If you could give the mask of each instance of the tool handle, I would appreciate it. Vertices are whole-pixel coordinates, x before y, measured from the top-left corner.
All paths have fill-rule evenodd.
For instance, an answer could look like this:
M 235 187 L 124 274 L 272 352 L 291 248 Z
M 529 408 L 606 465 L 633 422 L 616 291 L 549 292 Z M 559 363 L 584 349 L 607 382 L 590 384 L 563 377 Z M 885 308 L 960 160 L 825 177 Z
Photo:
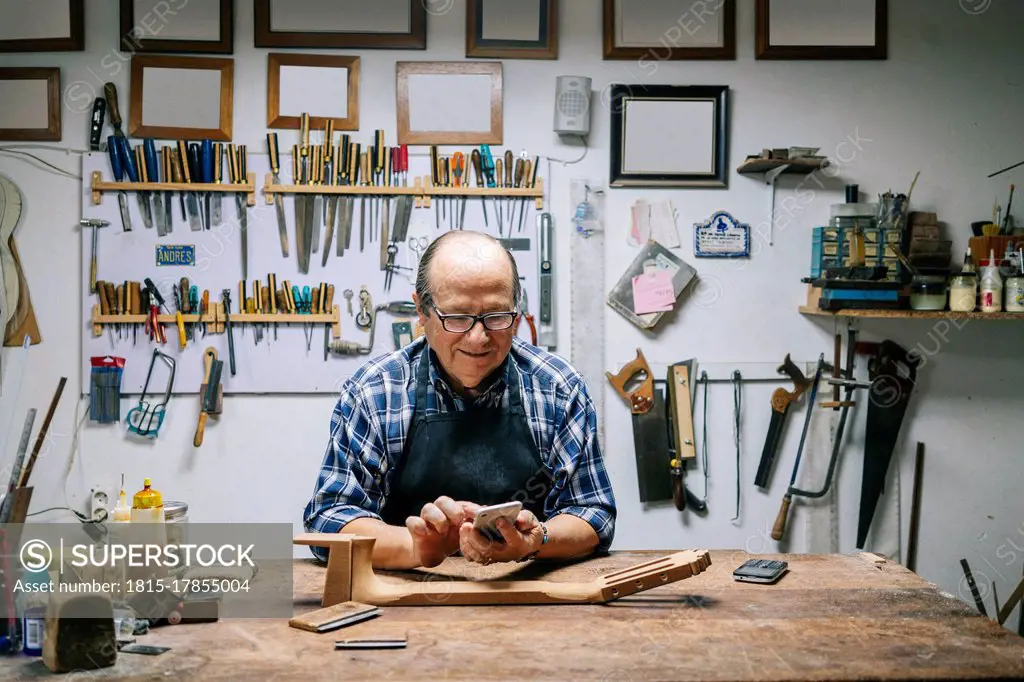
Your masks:
M 219 142 L 214 144 L 214 173 L 213 182 L 220 183 L 222 182 L 223 174 L 223 166 L 224 144 Z
M 324 312 L 329 315 L 333 310 L 333 301 L 335 290 L 335 286 L 332 284 L 328 284 L 326 290 L 326 299 L 324 303 Z
M 326 184 L 332 186 L 336 184 L 340 160 L 340 146 L 335 147 L 333 146 L 327 150 L 331 157 L 330 164 L 330 171 L 326 175 Z
M 384 154 L 383 163 L 383 184 L 386 186 L 392 186 L 391 177 L 393 157 L 389 150 L 389 153 Z
M 99 151 L 106 108 L 106 103 L 103 98 L 97 97 L 94 100 L 91 119 L 90 138 L 90 149 L 93 151 Z
M 248 182 L 247 162 L 247 145 L 238 145 L 238 154 L 239 158 L 238 163 L 238 167 L 239 177 L 238 181 L 240 184 L 244 184 Z
M 384 168 L 385 153 L 384 138 L 384 131 L 378 128 L 375 132 L 375 147 L 374 170 L 376 172 L 381 172 Z
M 106 315 L 110 315 L 110 305 L 107 297 L 106 284 L 104 281 L 97 281 L 96 288 L 100 301 L 101 314 Z
M 785 532 L 789 510 L 792 499 L 791 495 L 787 494 L 783 499 L 779 512 L 772 529 L 771 536 L 775 541 L 781 541 Z
M 400 172 L 407 174 L 409 170 L 408 151 L 408 144 L 401 144 L 399 150 Z
M 123 181 L 124 173 L 124 167 L 121 158 L 121 148 L 117 141 L 116 137 L 112 135 L 108 137 L 108 155 L 110 159 L 112 172 L 116 181 L 119 182 Z
M 134 183 L 139 181 L 138 171 L 135 162 L 134 154 L 128 143 L 127 138 L 122 137 L 117 138 L 121 151 L 121 159 L 124 166 L 124 170 L 128 177 L 130 182 Z
M 149 182 L 149 175 L 143 146 L 138 146 L 134 148 L 134 159 L 140 181 L 144 183 Z
M 189 151 L 186 142 L 183 140 L 177 140 L 178 152 L 178 157 L 180 165 L 181 176 L 183 183 L 192 183 L 192 175 L 189 163 Z
M 301 155 L 306 156 L 308 152 L 309 142 L 309 136 L 310 118 L 308 113 L 302 113 L 300 116 L 300 141 Z
M 201 145 L 200 160 L 200 174 L 201 182 L 206 183 L 212 183 L 213 179 L 214 167 L 213 149 L 211 140 L 206 139 L 202 141 Z
M 439 174 L 440 167 L 439 166 L 438 148 L 435 144 L 430 147 L 431 171 L 431 179 L 434 186 L 438 185 L 440 181 Z
M 462 187 L 462 180 L 465 170 L 465 158 L 463 152 L 455 152 L 452 161 L 452 172 L 454 179 L 454 187 Z
M 268 133 L 266 137 L 267 139 L 269 157 L 270 159 L 271 171 L 273 175 L 279 175 L 280 165 L 278 138 L 278 134 L 276 133 Z
M 146 170 L 148 178 L 153 182 L 159 182 L 161 179 L 160 170 L 160 165 L 157 158 L 155 144 L 152 138 L 146 138 L 143 143 Z
M 236 145 L 232 143 L 228 145 L 228 162 L 229 184 L 235 184 L 238 182 L 238 158 Z
M 104 94 L 110 115 L 111 124 L 114 127 L 118 137 L 124 137 L 121 130 L 122 124 L 122 118 L 119 110 L 118 101 L 118 93 L 115 85 L 108 81 L 104 86 Z
M 268 286 L 270 310 L 273 314 L 277 314 L 277 304 L 276 293 L 277 295 L 276 276 L 273 272 L 268 275 Z
M 506 150 L 504 157 L 505 178 L 504 187 L 512 187 L 514 164 L 514 156 L 511 150 Z
M 495 168 L 496 186 L 500 187 L 504 187 L 503 180 L 503 162 L 500 158 L 495 161 Z
M 517 159 L 515 164 L 514 185 L 516 187 L 521 187 L 523 180 L 525 168 L 524 160 L 521 158 Z
M 473 149 L 471 153 L 471 165 L 476 181 L 476 185 L 481 188 L 484 184 L 484 180 L 481 165 L 481 155 L 479 149 Z
M 203 441 L 205 430 L 205 426 L 207 418 L 207 412 L 204 410 L 200 412 L 193 442 L 194 447 L 200 447 Z
M 332 118 L 325 123 L 325 134 L 323 142 L 323 151 L 325 155 L 329 155 L 330 150 L 333 146 L 333 140 L 335 129 L 335 124 Z
M 369 183 L 370 177 L 370 165 L 369 152 L 365 152 L 361 154 L 360 171 L 364 185 L 371 184 Z
M 349 171 L 350 167 L 351 147 L 350 136 L 343 133 L 338 147 L 339 151 L 339 155 L 336 170 L 338 175 L 343 182 L 342 184 L 348 184 L 350 175 Z

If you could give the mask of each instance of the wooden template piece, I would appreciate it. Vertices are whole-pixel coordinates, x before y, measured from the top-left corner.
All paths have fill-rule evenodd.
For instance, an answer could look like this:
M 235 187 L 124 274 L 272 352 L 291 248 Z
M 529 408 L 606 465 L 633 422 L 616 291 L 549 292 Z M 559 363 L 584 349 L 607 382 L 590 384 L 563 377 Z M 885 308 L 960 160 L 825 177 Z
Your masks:
M 674 422 L 675 451 L 677 458 L 683 460 L 696 458 L 691 398 L 689 368 L 685 365 L 680 364 L 672 366 L 669 387 L 670 398 L 673 411 L 672 417 Z
M 376 538 L 334 533 L 306 533 L 294 537 L 293 544 L 329 548 L 330 554 L 326 574 L 322 606 L 328 606 L 349 600 L 372 605 L 428 606 L 530 604 L 567 604 L 602 603 L 688 578 L 703 572 L 712 564 L 708 550 L 688 550 L 674 553 L 604 575 L 588 582 L 556 582 L 539 580 L 485 581 L 480 582 L 427 580 L 397 584 L 385 582 L 374 573 L 371 559 Z M 350 552 L 350 563 L 346 558 L 346 551 Z M 333 561 L 335 553 L 341 554 L 339 558 Z

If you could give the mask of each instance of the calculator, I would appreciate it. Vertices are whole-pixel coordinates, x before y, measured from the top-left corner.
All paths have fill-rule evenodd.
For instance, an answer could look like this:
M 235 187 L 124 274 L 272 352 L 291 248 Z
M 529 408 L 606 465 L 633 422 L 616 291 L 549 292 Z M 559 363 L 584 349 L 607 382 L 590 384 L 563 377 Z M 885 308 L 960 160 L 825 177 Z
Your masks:
M 788 562 L 780 560 L 750 559 L 734 570 L 733 575 L 735 580 L 739 581 L 766 584 L 772 584 L 778 581 L 788 570 Z

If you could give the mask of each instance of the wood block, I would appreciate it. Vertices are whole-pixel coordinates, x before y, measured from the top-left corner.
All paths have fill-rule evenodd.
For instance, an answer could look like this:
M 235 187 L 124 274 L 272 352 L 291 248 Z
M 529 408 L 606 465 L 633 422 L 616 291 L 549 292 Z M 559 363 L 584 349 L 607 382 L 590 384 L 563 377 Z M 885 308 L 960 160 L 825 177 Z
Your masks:
M 914 225 L 910 228 L 912 239 L 940 239 L 941 237 L 940 230 L 938 225 L 920 225 Z
M 916 225 L 938 225 L 937 216 L 936 212 L 910 212 L 909 217 L 909 224 L 913 226 Z
M 951 254 L 952 241 L 946 240 L 928 240 L 915 238 L 911 240 L 909 251 L 910 256 L 921 254 L 925 254 L 929 255 L 936 254 Z
M 45 619 L 45 635 L 43 645 L 43 661 L 47 668 L 54 672 L 64 672 L 99 669 L 112 666 L 116 661 L 117 652 L 112 603 L 108 594 L 73 594 L 51 593 Z

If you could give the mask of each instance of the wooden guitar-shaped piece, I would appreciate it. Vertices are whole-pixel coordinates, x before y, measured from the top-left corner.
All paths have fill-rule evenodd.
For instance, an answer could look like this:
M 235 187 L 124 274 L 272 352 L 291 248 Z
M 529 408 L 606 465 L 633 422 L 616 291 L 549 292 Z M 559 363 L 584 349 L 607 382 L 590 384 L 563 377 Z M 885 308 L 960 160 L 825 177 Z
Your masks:
M 688 578 L 702 572 L 712 564 L 708 550 L 681 551 L 610 573 L 588 582 L 558 582 L 539 580 L 468 581 L 449 580 L 430 574 L 428 579 L 397 584 L 384 581 L 374 573 L 371 559 L 376 538 L 332 533 L 306 533 L 294 537 L 294 544 L 324 547 L 330 550 L 322 603 L 325 607 L 348 600 L 374 605 L 431 606 L 517 604 L 569 604 L 602 603 Z
M 20 220 L 23 205 L 21 193 L 16 185 L 5 176 L 0 175 L 0 268 L 3 280 L 0 303 L 0 335 L 5 346 L 21 346 L 25 336 L 29 336 L 32 344 L 41 343 L 41 338 L 29 295 L 28 288 L 12 236 Z

